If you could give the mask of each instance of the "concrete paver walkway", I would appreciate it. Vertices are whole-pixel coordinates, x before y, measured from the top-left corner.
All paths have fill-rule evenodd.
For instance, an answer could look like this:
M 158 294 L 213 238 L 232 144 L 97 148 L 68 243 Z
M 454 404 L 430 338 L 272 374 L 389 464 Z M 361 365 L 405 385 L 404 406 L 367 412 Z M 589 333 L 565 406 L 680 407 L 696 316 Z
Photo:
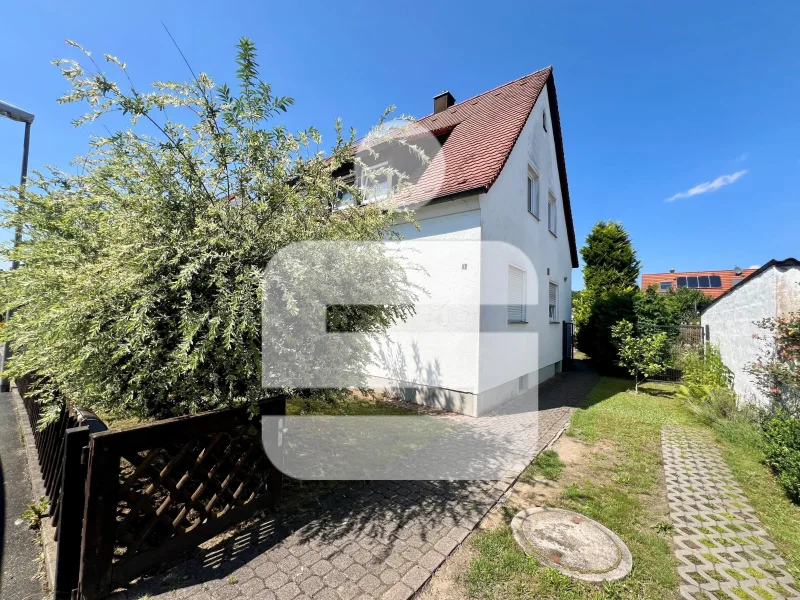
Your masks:
M 795 582 L 786 571 L 782 560 L 716 447 L 686 430 L 666 427 L 662 432 L 664 467 L 671 519 L 676 529 L 674 538 L 677 558 L 683 564 L 677 569 L 682 580 L 680 590 L 683 597 L 690 600 L 701 598 L 748 598 L 770 600 L 774 598 L 800 598 Z
M 406 599 L 418 591 L 510 486 L 526 464 L 540 452 L 568 422 L 575 405 L 589 393 L 600 377 L 586 370 L 558 375 L 540 386 L 537 401 L 531 393 L 505 405 L 496 417 L 473 420 L 483 439 L 493 436 L 507 446 L 508 473 L 500 480 L 476 481 L 385 481 L 345 483 L 314 504 L 314 509 L 280 514 L 274 523 L 261 523 L 214 550 L 205 553 L 117 594 L 114 598 L 150 598 L 203 600 L 245 598 L 264 600 L 351 600 L 355 598 Z

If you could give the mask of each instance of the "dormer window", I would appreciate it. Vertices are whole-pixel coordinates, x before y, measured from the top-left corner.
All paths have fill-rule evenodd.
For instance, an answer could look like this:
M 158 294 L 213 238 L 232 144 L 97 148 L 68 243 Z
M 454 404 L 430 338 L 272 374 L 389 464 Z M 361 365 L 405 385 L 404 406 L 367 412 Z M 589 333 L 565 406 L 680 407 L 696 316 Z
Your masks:
M 361 169 L 360 187 L 362 190 L 365 204 L 383 199 L 389 194 L 392 184 L 392 178 L 390 169 L 387 161 L 363 168 Z

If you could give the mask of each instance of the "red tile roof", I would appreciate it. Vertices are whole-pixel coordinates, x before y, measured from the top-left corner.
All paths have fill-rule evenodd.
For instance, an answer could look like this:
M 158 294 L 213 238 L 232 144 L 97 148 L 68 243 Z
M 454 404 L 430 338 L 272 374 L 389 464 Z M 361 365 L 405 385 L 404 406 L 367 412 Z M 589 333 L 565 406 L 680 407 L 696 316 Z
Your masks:
M 715 275 L 720 277 L 721 281 L 721 288 L 696 288 L 711 298 L 716 298 L 722 295 L 733 287 L 735 278 L 741 281 L 758 270 L 752 267 L 751 269 L 743 269 L 741 274 L 737 275 L 733 270 L 699 271 L 666 273 L 646 274 L 642 274 L 642 290 L 654 285 L 658 285 L 663 281 L 671 281 L 674 289 L 678 289 L 677 280 L 678 277 L 703 276 L 708 276 Z
M 435 135 L 450 131 L 441 149 L 435 156 L 416 183 L 403 190 L 396 198 L 397 202 L 411 207 L 429 201 L 468 192 L 486 192 L 497 179 L 535 104 L 543 90 L 547 89 L 559 170 L 562 195 L 573 264 L 577 268 L 577 254 L 564 158 L 560 121 L 551 66 L 454 105 L 443 111 L 420 119 L 412 126 Z
M 450 195 L 482 187 L 488 189 L 498 177 L 533 107 L 545 85 L 553 69 L 547 68 L 459 103 L 437 114 L 432 114 L 418 120 L 416 125 L 430 131 L 453 129 L 441 150 L 435 157 L 418 183 L 408 190 L 407 199 L 422 200 Z

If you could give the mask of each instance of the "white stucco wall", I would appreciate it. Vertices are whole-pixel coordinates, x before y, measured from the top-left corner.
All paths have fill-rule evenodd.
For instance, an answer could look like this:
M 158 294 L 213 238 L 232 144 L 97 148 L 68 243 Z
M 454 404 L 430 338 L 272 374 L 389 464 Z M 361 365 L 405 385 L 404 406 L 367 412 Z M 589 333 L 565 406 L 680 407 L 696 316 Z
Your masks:
M 562 321 L 570 320 L 572 267 L 547 91 L 543 90 L 500 174 L 488 193 L 475 197 L 429 205 L 414 213 L 420 230 L 407 223 L 394 228 L 407 240 L 420 242 L 459 241 L 503 242 L 509 246 L 501 248 L 489 245 L 455 246 L 449 251 L 417 255 L 422 269 L 413 274 L 413 280 L 431 293 L 419 302 L 420 313 L 391 329 L 387 340 L 376 347 L 378 358 L 370 370 L 373 385 L 380 388 L 382 381 L 403 389 L 407 398 L 475 415 L 482 414 L 525 389 L 556 373 L 562 358 Z M 509 324 L 507 317 L 509 263 L 526 270 L 527 324 Z M 527 181 L 529 164 L 538 172 L 540 183 L 540 220 L 527 210 Z M 558 285 L 559 295 L 557 323 L 549 322 L 548 297 L 550 281 Z M 557 235 L 548 230 L 547 213 L 548 191 L 557 200 Z M 423 304 L 441 305 L 437 311 Z M 444 390 L 444 395 L 435 395 L 434 389 Z M 547 131 L 541 125 L 546 113 Z
M 527 324 L 508 324 L 506 311 L 484 307 L 481 313 L 481 339 L 479 351 L 478 391 L 483 394 L 508 383 L 493 403 L 515 395 L 513 382 L 527 374 L 529 386 L 535 385 L 534 375 L 550 376 L 562 358 L 562 321 L 570 319 L 572 265 L 557 164 L 547 92 L 543 90 L 528 120 L 499 177 L 487 194 L 481 195 L 481 239 L 507 242 L 521 249 L 535 267 L 535 273 L 527 273 Z M 483 255 L 481 262 L 481 296 L 485 305 L 493 301 L 507 302 L 508 263 L 498 256 Z M 540 221 L 527 210 L 527 181 L 529 164 L 538 172 L 540 180 Z M 534 332 L 538 335 L 538 348 L 532 352 L 528 336 L 519 336 L 516 342 L 510 344 L 492 333 L 497 331 Z M 550 323 L 548 316 L 549 281 L 559 284 L 558 323 Z M 547 219 L 548 190 L 556 197 L 558 209 L 557 235 L 549 233 Z M 541 127 L 544 113 L 547 119 L 547 132 Z
M 776 311 L 778 317 L 785 317 L 793 314 L 800 313 L 800 268 L 796 267 L 790 267 L 786 268 L 778 268 L 776 295 Z
M 776 294 L 778 275 L 776 268 L 771 268 L 739 285 L 731 292 L 706 309 L 701 316 L 701 325 L 708 328 L 708 341 L 719 346 L 721 357 L 725 365 L 734 373 L 734 389 L 742 402 L 754 403 L 764 405 L 768 399 L 756 386 L 755 379 L 748 371 L 748 366 L 756 361 L 768 351 L 772 344 L 772 337 L 769 332 L 756 325 L 760 320 L 776 317 Z
M 384 341 L 375 347 L 377 359 L 370 369 L 372 385 L 380 387 L 382 379 L 392 383 L 390 387 L 411 388 L 415 386 L 425 386 L 475 394 L 478 386 L 478 336 L 479 332 L 480 278 L 480 212 L 477 197 L 423 207 L 414 214 L 420 230 L 409 224 L 401 224 L 394 228 L 408 243 L 410 249 L 407 255 L 418 268 L 408 271 L 411 281 L 424 291 L 418 292 L 417 314 L 393 327 Z M 460 409 L 456 404 L 440 404 L 453 410 Z M 434 244 L 430 252 L 424 244 Z

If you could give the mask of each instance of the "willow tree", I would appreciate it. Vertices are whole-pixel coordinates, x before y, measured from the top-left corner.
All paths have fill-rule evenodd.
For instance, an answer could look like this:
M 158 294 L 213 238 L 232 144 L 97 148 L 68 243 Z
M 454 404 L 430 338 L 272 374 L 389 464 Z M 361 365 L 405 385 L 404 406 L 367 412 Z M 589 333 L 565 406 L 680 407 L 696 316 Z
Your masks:
M 34 173 L 21 200 L 13 186 L 0 192 L 8 207 L 2 214 L 2 226 L 23 230 L 22 244 L 5 250 L 5 260 L 20 260 L 20 269 L 2 274 L 1 299 L 16 312 L 2 332 L 15 351 L 7 370 L 11 377 L 36 372 L 40 399 L 52 408 L 61 397 L 113 414 L 160 417 L 258 401 L 268 393 L 261 387 L 261 276 L 272 255 L 292 242 L 315 240 L 379 241 L 391 237 L 390 226 L 398 216 L 391 203 L 360 203 L 360 190 L 334 174 L 354 161 L 354 132 L 345 137 L 337 120 L 335 145 L 327 152 L 319 151 L 321 136 L 314 127 L 293 134 L 277 121 L 294 100 L 278 95 L 259 77 L 255 45 L 243 37 L 238 45 L 236 86 L 216 85 L 207 74 L 193 74 L 187 83 L 157 82 L 145 91 L 137 89 L 125 63 L 107 54 L 102 67 L 117 71 L 117 82 L 78 44 L 67 42 L 83 54 L 81 60 L 55 60 L 71 88 L 58 102 L 88 105 L 88 112 L 74 122 L 77 127 L 107 116 L 127 118 L 125 129 L 91 137 L 89 152 L 67 168 Z M 344 314 L 351 323 L 375 334 L 408 314 L 408 305 L 356 307 Z M 337 206 L 336 199 L 349 194 L 356 199 L 350 206 Z M 395 272 L 393 281 L 403 284 L 402 270 Z

